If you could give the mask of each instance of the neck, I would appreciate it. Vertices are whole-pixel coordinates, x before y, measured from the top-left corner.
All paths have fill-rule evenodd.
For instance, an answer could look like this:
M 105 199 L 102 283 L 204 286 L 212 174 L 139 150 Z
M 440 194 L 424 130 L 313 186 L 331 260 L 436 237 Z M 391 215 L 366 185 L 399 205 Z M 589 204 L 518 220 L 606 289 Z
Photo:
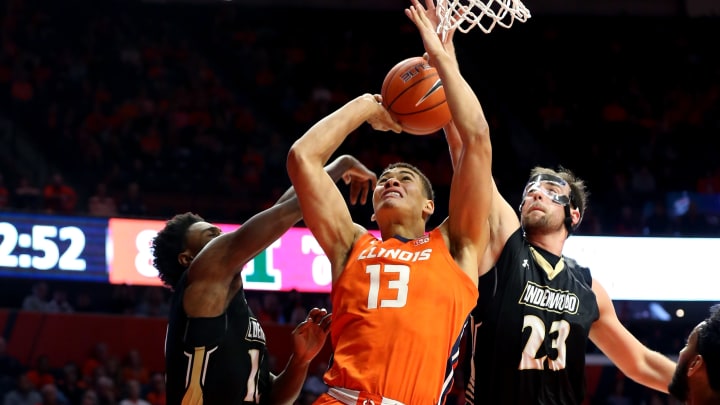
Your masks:
M 425 234 L 425 226 L 424 222 L 416 222 L 411 224 L 403 223 L 396 223 L 378 224 L 380 228 L 382 240 L 387 240 L 392 237 L 399 236 L 410 240 L 418 238 Z
M 708 388 L 707 390 L 696 390 L 696 392 L 690 392 L 688 396 L 687 405 L 701 405 L 716 404 L 720 403 L 720 394 L 713 392 Z
M 542 235 L 526 233 L 526 238 L 529 243 L 535 246 L 543 249 L 557 256 L 562 256 L 562 252 L 565 240 L 564 235 L 558 233 L 552 234 L 540 234 Z

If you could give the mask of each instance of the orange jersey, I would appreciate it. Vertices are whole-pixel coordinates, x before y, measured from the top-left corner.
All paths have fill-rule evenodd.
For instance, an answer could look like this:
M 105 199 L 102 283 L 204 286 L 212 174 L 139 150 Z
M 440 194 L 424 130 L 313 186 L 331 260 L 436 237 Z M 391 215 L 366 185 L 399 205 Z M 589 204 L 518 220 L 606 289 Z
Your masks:
M 405 242 L 394 238 L 382 242 L 369 233 L 357 239 L 342 274 L 332 287 L 333 320 L 331 326 L 331 336 L 334 353 L 331 366 L 324 376 L 328 385 L 376 394 L 409 405 L 425 405 L 442 403 L 452 384 L 452 374 L 457 361 L 463 327 L 478 298 L 478 290 L 475 283 L 459 267 L 450 254 L 438 228 L 423 237 Z

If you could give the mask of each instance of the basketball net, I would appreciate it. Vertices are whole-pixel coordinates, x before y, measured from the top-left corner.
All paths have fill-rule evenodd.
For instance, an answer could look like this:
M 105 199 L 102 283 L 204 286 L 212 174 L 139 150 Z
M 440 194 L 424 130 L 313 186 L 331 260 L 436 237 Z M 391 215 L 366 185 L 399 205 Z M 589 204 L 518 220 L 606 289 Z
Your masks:
M 511 27 L 514 21 L 524 22 L 531 16 L 529 11 L 520 0 L 436 0 L 436 10 L 439 20 L 438 31 L 444 42 L 448 32 L 454 29 L 466 33 L 477 25 L 483 32 L 488 33 L 497 25 L 507 28 Z

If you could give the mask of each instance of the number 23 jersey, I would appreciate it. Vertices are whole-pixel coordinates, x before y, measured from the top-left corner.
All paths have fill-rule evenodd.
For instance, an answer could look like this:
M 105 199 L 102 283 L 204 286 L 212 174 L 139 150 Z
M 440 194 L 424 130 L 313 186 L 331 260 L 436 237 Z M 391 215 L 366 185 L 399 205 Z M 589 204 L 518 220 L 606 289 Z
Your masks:
M 477 288 L 473 280 L 461 270 L 450 254 L 439 230 L 435 229 L 421 238 L 407 241 L 393 238 L 381 242 L 369 233 L 360 237 L 351 251 L 343 273 L 334 283 L 331 294 L 333 309 L 331 336 L 334 352 L 331 367 L 325 375 L 327 385 L 377 394 L 409 405 L 442 403 L 452 383 L 452 374 L 458 358 L 460 342 L 464 326 L 477 299 Z
M 563 257 L 554 267 L 534 248 L 526 241 L 520 227 L 508 240 L 494 268 L 479 279 L 479 301 L 473 312 L 468 339 L 468 350 L 472 355 L 472 360 L 465 363 L 466 401 L 471 404 L 580 404 L 585 396 L 585 355 L 590 327 L 599 315 L 596 297 L 591 288 L 592 281 L 589 270 L 578 265 L 574 260 Z

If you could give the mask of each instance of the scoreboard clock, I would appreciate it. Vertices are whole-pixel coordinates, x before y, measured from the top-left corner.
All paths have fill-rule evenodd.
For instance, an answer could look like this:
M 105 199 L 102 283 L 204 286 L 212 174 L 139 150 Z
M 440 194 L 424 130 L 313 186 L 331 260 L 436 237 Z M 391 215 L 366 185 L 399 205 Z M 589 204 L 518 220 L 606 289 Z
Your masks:
M 106 249 L 108 220 L 102 218 L 6 213 L 0 212 L 0 275 L 16 277 L 36 277 L 41 276 L 47 278 L 98 281 L 107 281 L 107 256 Z

